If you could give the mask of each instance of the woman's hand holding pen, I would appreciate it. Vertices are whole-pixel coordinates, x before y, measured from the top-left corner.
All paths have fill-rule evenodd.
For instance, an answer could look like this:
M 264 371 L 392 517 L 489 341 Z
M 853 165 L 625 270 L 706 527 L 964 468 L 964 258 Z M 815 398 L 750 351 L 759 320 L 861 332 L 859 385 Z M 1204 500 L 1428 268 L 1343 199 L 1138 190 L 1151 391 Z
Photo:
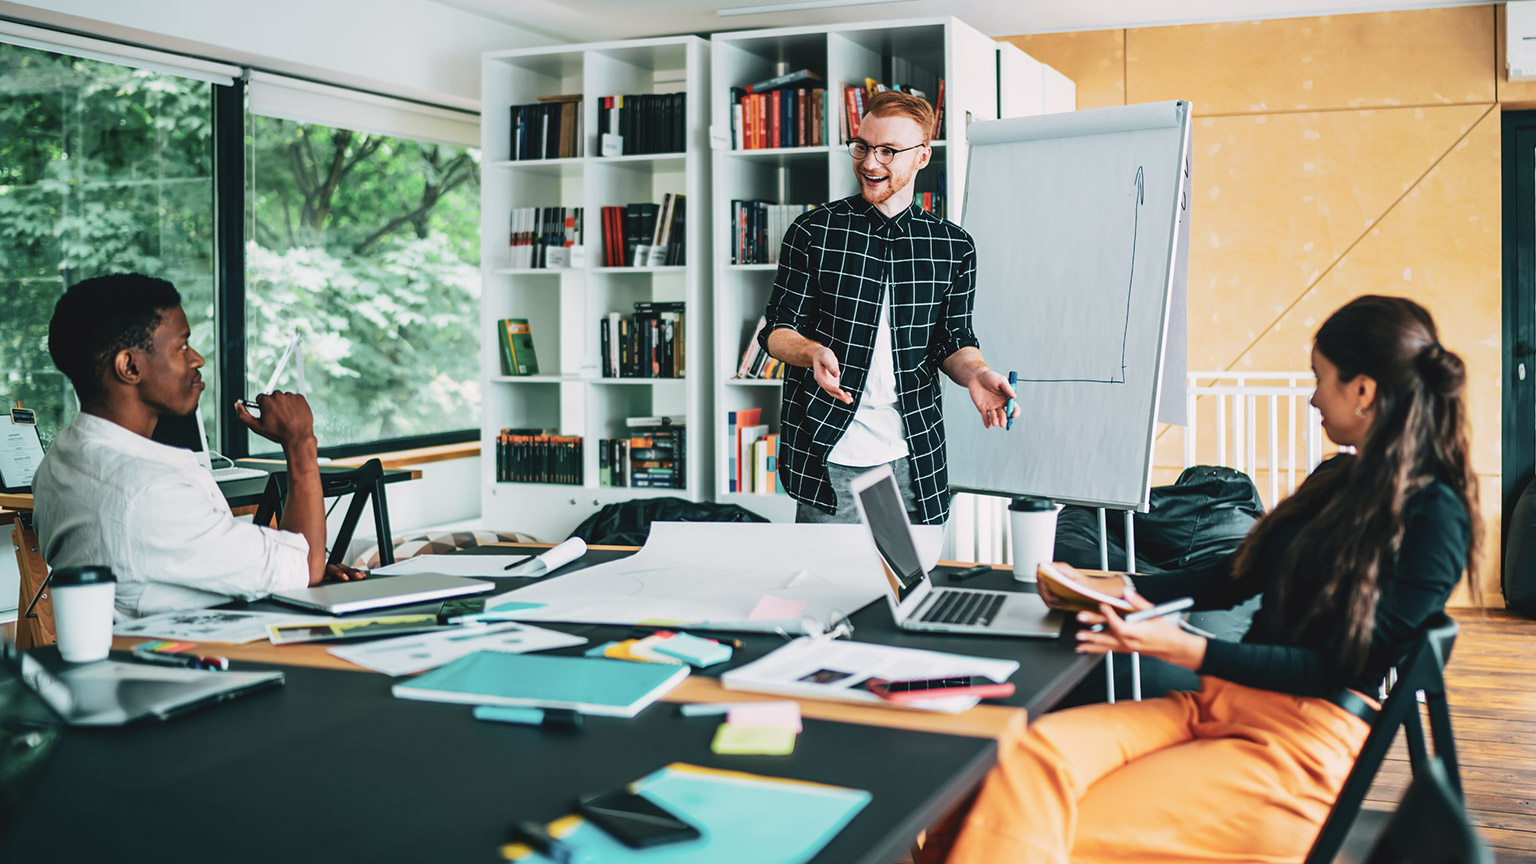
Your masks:
M 1095 654 L 1136 652 L 1196 671 L 1203 662 L 1207 640 L 1203 637 L 1182 630 L 1176 616 L 1163 616 L 1135 622 L 1127 622 L 1110 606 L 1101 604 L 1098 612 L 1079 612 L 1076 619 L 1084 626 L 1076 633 L 1079 653 Z M 1153 604 L 1133 591 L 1127 591 L 1124 596 L 1137 610 L 1151 609 Z M 1103 629 L 1096 633 L 1090 628 L 1099 624 Z

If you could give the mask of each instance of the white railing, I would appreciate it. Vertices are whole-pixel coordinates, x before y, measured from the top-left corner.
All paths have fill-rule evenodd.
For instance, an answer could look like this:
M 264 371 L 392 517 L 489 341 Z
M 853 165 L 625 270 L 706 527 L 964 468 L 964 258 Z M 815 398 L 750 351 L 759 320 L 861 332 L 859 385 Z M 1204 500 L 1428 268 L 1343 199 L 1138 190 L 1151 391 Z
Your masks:
M 1186 393 L 1187 427 L 1167 429 L 1164 434 L 1183 434 L 1183 468 L 1198 464 L 1224 465 L 1245 472 L 1256 481 L 1268 508 L 1292 493 L 1324 456 L 1320 415 L 1309 403 L 1315 379 L 1309 374 L 1288 372 L 1189 372 Z M 1006 498 L 963 493 L 955 496 L 942 555 L 948 560 L 1011 563 Z

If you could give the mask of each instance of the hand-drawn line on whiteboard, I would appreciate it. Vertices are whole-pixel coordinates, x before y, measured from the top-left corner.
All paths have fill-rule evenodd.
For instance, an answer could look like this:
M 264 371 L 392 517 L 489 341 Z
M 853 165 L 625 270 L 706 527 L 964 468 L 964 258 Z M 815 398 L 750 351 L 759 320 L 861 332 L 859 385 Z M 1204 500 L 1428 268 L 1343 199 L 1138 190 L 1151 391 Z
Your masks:
M 1129 330 L 1131 293 L 1134 286 L 1134 274 L 1136 250 L 1139 233 L 1139 213 L 1144 205 L 1145 191 L 1144 166 L 1138 166 L 1133 183 L 1135 187 L 1135 205 L 1133 209 L 1133 224 L 1130 271 L 1127 281 L 1124 327 L 1122 333 L 1120 374 L 1118 378 L 1033 378 L 1021 377 L 1017 380 L 1022 383 L 1091 383 L 1124 384 L 1126 380 L 1126 360 L 1125 356 Z

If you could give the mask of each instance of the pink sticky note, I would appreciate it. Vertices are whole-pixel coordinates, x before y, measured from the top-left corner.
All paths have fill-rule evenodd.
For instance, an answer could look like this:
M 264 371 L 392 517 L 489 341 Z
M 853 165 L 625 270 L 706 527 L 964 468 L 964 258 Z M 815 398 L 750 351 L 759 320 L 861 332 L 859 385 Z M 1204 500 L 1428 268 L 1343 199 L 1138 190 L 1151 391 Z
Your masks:
M 777 728 L 788 729 L 798 733 L 802 731 L 801 715 L 799 705 L 794 702 L 763 702 L 736 705 L 728 711 L 727 722 L 734 726 L 750 728 Z
M 749 615 L 749 620 L 777 619 L 793 618 L 799 615 L 806 605 L 805 601 L 797 601 L 787 600 L 769 595 L 764 595 L 759 601 Z

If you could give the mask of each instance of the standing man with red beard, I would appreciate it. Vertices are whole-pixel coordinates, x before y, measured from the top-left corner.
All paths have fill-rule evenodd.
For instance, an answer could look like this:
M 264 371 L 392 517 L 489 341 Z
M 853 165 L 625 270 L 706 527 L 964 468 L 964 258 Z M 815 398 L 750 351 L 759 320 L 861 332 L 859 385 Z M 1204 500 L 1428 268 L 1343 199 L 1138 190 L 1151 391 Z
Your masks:
M 890 464 L 914 523 L 939 524 L 947 519 L 950 501 L 939 371 L 968 391 L 985 427 L 1005 426 L 1007 400 L 1015 396 L 1005 377 L 986 367 L 972 325 L 976 256 L 973 239 L 960 227 L 913 206 L 915 176 L 930 161 L 934 112 L 925 100 L 910 94 L 885 92 L 874 95 L 850 148 L 861 193 L 799 216 L 787 232 L 761 338 L 763 349 L 787 364 L 777 475 L 798 503 L 797 522 L 859 522 L 849 482 L 875 465 Z

